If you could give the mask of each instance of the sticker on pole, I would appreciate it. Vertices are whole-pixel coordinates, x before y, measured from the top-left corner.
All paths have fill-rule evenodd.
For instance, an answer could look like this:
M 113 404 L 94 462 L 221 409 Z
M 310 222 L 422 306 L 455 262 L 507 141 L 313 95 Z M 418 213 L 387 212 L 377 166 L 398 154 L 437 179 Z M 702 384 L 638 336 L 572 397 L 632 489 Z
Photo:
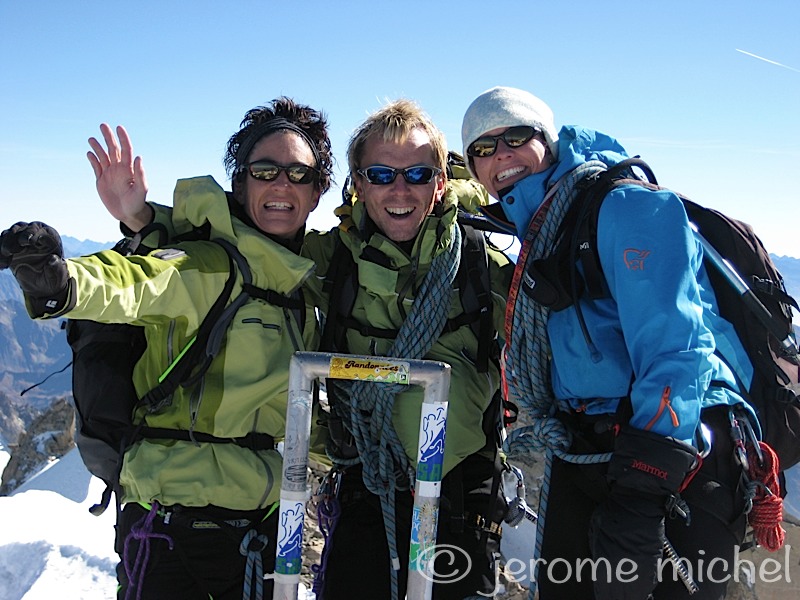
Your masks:
M 408 362 L 398 361 L 385 361 L 369 359 L 359 359 L 339 357 L 331 357 L 329 376 L 333 378 L 409 385 L 410 381 L 410 367 Z
M 299 575 L 302 563 L 302 547 L 304 503 L 281 499 L 276 562 L 276 573 L 287 575 Z
M 430 504 L 419 506 L 414 506 L 412 517 L 412 526 L 410 540 L 409 563 L 409 570 L 428 573 L 433 565 L 428 563 L 431 558 L 435 558 L 436 542 L 436 534 L 438 519 L 438 508 Z
M 417 471 L 417 477 L 418 481 L 436 482 L 441 480 L 444 455 L 445 436 L 447 416 L 447 410 L 440 405 L 423 403 L 420 425 L 420 442 L 418 450 Z

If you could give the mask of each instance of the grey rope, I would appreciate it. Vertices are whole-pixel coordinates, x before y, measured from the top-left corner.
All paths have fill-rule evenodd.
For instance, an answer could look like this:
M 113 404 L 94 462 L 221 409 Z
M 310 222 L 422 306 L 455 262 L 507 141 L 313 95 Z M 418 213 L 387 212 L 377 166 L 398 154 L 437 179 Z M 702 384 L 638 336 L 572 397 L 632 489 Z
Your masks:
M 550 348 L 547 332 L 549 308 L 533 301 L 526 293 L 521 292 L 517 294 L 511 329 L 511 339 L 507 341 L 504 363 L 509 399 L 517 403 L 521 411 L 527 412 L 532 424 L 512 430 L 506 442 L 506 449 L 510 456 L 544 450 L 546 459 L 543 485 L 541 491 L 534 555 L 534 559 L 541 557 L 541 546 L 545 523 L 552 462 L 554 457 L 569 462 L 583 464 L 607 462 L 612 454 L 572 454 L 568 452 L 572 441 L 570 432 L 555 416 L 560 406 L 553 392 L 551 379 Z M 538 232 L 530 230 L 525 241 L 531 246 L 525 263 L 548 256 L 555 250 L 557 230 L 578 193 L 578 182 L 607 168 L 602 161 L 593 160 L 582 164 L 565 175 L 547 194 L 541 210 L 546 210 Z M 529 598 L 533 600 L 536 586 L 532 584 Z
M 255 529 L 250 529 L 243 538 L 239 548 L 240 554 L 246 557 L 245 571 L 242 600 L 263 600 L 263 568 L 261 552 L 267 547 L 268 539 L 266 535 L 259 535 Z
M 358 451 L 358 458 L 363 466 L 362 476 L 367 489 L 380 497 L 391 562 L 392 600 L 398 599 L 398 574 L 400 563 L 397 550 L 395 520 L 395 491 L 414 485 L 414 471 L 392 423 L 392 410 L 396 395 L 408 389 L 404 384 L 376 384 L 367 382 L 334 380 L 334 385 L 343 390 L 343 396 L 350 400 L 335 405 L 339 411 L 347 411 L 343 416 L 347 421 Z M 461 230 L 455 224 L 449 248 L 434 258 L 429 271 L 423 282 L 388 354 L 389 357 L 420 359 L 427 354 L 438 338 L 448 316 L 453 284 L 461 258 Z M 345 462 L 334 459 L 341 464 Z

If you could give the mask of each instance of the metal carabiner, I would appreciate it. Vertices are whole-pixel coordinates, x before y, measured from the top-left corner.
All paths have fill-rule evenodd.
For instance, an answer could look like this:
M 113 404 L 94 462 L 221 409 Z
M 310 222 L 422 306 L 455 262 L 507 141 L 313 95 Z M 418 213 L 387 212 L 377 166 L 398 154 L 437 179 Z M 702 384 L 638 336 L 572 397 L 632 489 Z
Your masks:
M 761 467 L 764 463 L 764 455 L 762 450 L 760 446 L 759 440 L 754 431 L 752 425 L 748 419 L 743 419 L 744 423 L 745 435 L 746 441 L 748 437 L 755 450 L 758 462 Z
M 745 437 L 743 429 L 740 424 L 732 409 L 729 409 L 728 413 L 730 425 L 730 433 L 734 448 L 735 457 L 742 467 L 743 469 L 747 470 L 749 465 L 747 457 L 747 453 L 745 445 Z

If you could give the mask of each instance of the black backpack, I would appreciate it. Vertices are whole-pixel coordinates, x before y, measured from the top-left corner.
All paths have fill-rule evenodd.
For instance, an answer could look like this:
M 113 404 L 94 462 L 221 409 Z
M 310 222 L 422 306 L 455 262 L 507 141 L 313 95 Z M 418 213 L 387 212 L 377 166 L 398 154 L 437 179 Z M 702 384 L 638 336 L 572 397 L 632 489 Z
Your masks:
M 750 226 L 714 210 L 700 206 L 678 193 L 704 247 L 704 260 L 722 317 L 732 324 L 753 366 L 753 379 L 748 389 L 741 381 L 737 390 L 756 410 L 764 439 L 777 453 L 782 471 L 800 462 L 800 401 L 799 397 L 800 362 L 792 325 L 792 308 L 798 310 L 798 304 L 786 291 L 783 279 L 760 240 Z M 634 184 L 654 190 L 662 190 L 648 165 L 637 157 L 622 162 L 582 182 L 580 191 L 562 223 L 559 242 L 552 256 L 530 263 L 527 273 L 537 285 L 523 288 L 535 299 L 557 311 L 568 306 L 584 293 L 591 299 L 607 297 L 608 291 L 596 247 L 598 214 L 604 197 L 616 186 Z M 584 336 L 591 347 L 591 340 L 577 303 L 576 307 Z M 642 179 L 633 170 L 634 166 L 642 171 L 647 179 Z M 583 271 L 582 276 L 576 267 L 579 260 Z
M 67 319 L 66 324 L 67 339 L 73 352 L 72 371 L 73 396 L 77 415 L 75 440 L 82 459 L 88 470 L 107 484 L 100 502 L 89 509 L 95 515 L 102 514 L 109 504 L 112 490 L 120 498 L 119 476 L 125 451 L 141 439 L 170 439 L 210 443 L 232 443 L 256 450 L 274 448 L 274 440 L 267 434 L 251 433 L 241 438 L 218 438 L 206 433 L 149 427 L 133 421 L 136 410 L 145 405 L 148 412 L 156 412 L 169 403 L 172 393 L 180 386 L 187 388 L 201 380 L 224 341 L 224 334 L 236 311 L 251 296 L 288 309 L 304 310 L 304 301 L 274 292 L 254 287 L 247 262 L 233 245 L 224 240 L 215 239 L 229 254 L 230 272 L 224 288 L 199 327 L 196 336 L 178 356 L 149 392 L 141 398 L 137 396 L 132 380 L 133 369 L 146 349 L 144 327 L 124 324 L 106 324 L 83 320 Z M 124 255 L 146 254 L 151 250 L 140 244 L 149 231 L 119 242 L 114 249 Z M 242 293 L 229 303 L 237 271 L 242 273 L 244 284 Z M 207 239 L 207 232 L 198 231 L 190 239 Z

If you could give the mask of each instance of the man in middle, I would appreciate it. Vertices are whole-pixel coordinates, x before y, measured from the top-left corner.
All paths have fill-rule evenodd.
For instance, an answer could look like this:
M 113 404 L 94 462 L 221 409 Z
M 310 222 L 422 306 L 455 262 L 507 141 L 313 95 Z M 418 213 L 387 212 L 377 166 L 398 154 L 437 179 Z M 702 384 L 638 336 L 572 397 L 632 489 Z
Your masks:
M 317 278 L 307 286 L 325 318 L 322 350 L 374 356 L 415 358 L 447 362 L 452 367 L 437 545 L 448 550 L 435 565 L 434 598 L 455 600 L 480 593 L 491 594 L 495 587 L 495 553 L 499 552 L 500 526 L 507 509 L 499 474 L 500 372 L 497 360 L 485 360 L 486 354 L 496 356 L 513 265 L 502 253 L 490 247 L 484 252 L 471 252 L 464 241 L 471 233 L 457 222 L 459 199 L 467 205 L 484 192 L 474 181 L 447 180 L 447 150 L 443 134 L 414 102 L 398 99 L 375 112 L 354 132 L 348 147 L 348 165 L 356 196 L 340 210 L 341 226 L 325 234 L 307 233 L 303 253 L 318 263 Z M 340 513 L 324 556 L 325 573 L 322 599 L 405 597 L 413 498 L 410 486 L 417 454 L 422 391 L 415 387 L 396 393 L 385 385 L 344 385 L 328 381 L 330 442 Z M 485 311 L 472 312 L 465 301 L 467 280 L 457 273 L 479 270 L 478 260 L 489 263 Z M 480 340 L 478 321 L 483 314 L 491 340 Z

